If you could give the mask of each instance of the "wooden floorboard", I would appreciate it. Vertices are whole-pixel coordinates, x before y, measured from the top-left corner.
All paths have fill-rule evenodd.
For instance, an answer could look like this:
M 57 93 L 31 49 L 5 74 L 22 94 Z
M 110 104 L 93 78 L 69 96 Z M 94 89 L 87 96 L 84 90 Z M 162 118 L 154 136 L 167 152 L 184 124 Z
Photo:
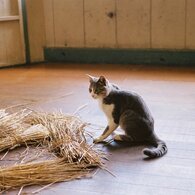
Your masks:
M 95 136 L 99 136 L 106 124 L 106 119 L 98 107 L 98 104 L 88 95 L 88 80 L 85 74 L 97 75 L 105 75 L 113 82 L 117 84 L 122 88 L 134 91 L 142 95 L 150 108 L 155 120 L 155 129 L 160 138 L 166 141 L 169 149 L 168 154 L 161 158 L 152 160 L 147 160 L 142 153 L 144 146 L 132 146 L 113 143 L 106 146 L 99 145 L 107 154 L 109 161 L 105 161 L 107 167 L 116 177 L 113 176 L 105 170 L 99 170 L 93 178 L 89 178 L 56 184 L 40 192 L 40 194 L 47 195 L 60 194 L 58 195 L 71 194 L 82 195 L 86 194 L 93 195 L 103 194 L 116 195 L 143 195 L 147 194 L 154 195 L 178 195 L 195 194 L 195 68 L 147 67 L 143 66 L 117 65 L 53 64 L 41 64 L 29 66 L 4 69 L 0 69 L 0 107 L 3 108 L 19 104 L 25 104 L 34 109 L 49 111 L 61 110 L 66 113 L 74 113 L 82 104 L 87 106 L 78 113 L 82 119 L 93 124 L 89 130 Z M 28 193 L 40 189 L 41 185 L 40 186 L 26 187 L 22 191 Z M 1 161 L 0 165 L 9 164 L 15 163 L 9 160 L 9 154 L 5 160 Z M 16 194 L 18 190 L 7 192 L 7 194 Z M 11 156 L 17 155 L 17 151 L 13 151 Z M 0 159 L 3 155 L 4 154 L 0 154 Z

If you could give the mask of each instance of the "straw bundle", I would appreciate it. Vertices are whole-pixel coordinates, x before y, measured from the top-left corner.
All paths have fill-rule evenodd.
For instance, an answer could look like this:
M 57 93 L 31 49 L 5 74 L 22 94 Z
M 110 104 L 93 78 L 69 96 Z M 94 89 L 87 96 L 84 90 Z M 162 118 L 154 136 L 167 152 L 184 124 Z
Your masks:
M 54 159 L 56 160 L 44 161 L 46 162 L 31 163 L 19 165 L 15 165 L 15 166 L 9 168 L 5 168 L 0 171 L 0 189 L 3 190 L 7 190 L 11 188 L 14 188 L 24 186 L 33 185 L 48 184 L 56 182 L 64 181 L 68 181 L 77 178 L 85 177 L 90 175 L 89 173 L 95 169 L 93 168 L 98 166 L 98 164 L 86 164 L 68 163 L 66 162 L 62 159 Z
M 49 135 L 49 133 L 45 127 L 41 125 L 35 125 L 31 126 L 31 124 L 25 123 L 25 118 L 30 115 L 32 111 L 28 111 L 25 109 L 21 110 L 21 111 L 10 114 L 4 109 L 5 110 L 0 110 L 0 152 L 1 152 L 7 149 L 12 149 L 25 144 L 34 144 L 43 140 Z
M 16 130 L 5 137 L 6 138 L 0 139 L 0 152 L 1 152 L 7 149 L 13 149 L 21 145 L 32 144 L 34 144 L 39 143 L 45 139 L 49 136 L 49 133 L 45 127 L 41 125 L 35 125 L 25 129 L 20 129 L 16 131 Z
M 37 184 L 46 184 L 70 180 L 87 176 L 97 167 L 102 167 L 102 158 L 103 156 L 101 152 L 94 149 L 93 145 L 89 145 L 86 140 L 85 131 L 86 124 L 79 118 L 75 116 L 67 115 L 60 113 L 52 113 L 34 112 L 21 112 L 10 114 L 5 114 L 5 112 L 0 112 L 0 123 L 12 130 L 12 134 L 8 133 L 6 137 L 0 137 L 0 151 L 20 145 L 25 143 L 28 144 L 40 143 L 41 147 L 47 148 L 49 152 L 54 154 L 55 158 L 53 159 L 40 162 L 33 162 L 26 164 L 20 164 L 0 169 L 0 190 L 7 190 L 11 188 Z M 10 122 L 12 117 L 15 119 L 17 128 L 11 128 L 14 124 Z M 7 127 L 5 121 L 3 124 L 2 119 L 9 122 Z M 19 120 L 20 116 L 22 120 Z
M 20 130 L 25 127 L 24 126 L 23 121 L 25 117 L 29 115 L 31 111 L 27 111 L 26 109 L 20 110 L 22 111 L 16 112 L 11 114 L 7 112 L 6 111 L 5 109 L 1 109 L 0 112 L 0 138 L 4 138 L 18 130 Z
M 69 115 L 64 115 L 60 113 L 56 114 L 38 113 L 33 113 L 29 119 L 27 119 L 28 122 L 36 124 L 41 124 L 46 127 L 50 134 L 49 139 L 47 139 L 45 143 L 50 151 L 55 153 L 56 155 L 60 157 L 67 158 L 67 161 L 71 163 L 74 162 L 83 160 L 87 163 L 93 163 L 100 160 L 99 154 L 96 152 L 87 144 L 86 139 L 84 135 L 84 128 L 87 124 L 83 122 L 77 117 Z

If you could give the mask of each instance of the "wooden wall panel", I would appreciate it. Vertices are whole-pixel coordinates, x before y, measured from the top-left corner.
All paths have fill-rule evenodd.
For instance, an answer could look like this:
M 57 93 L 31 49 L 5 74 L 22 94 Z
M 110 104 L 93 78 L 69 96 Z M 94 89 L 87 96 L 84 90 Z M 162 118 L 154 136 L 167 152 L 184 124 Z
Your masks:
M 18 0 L 4 0 L 4 12 L 5 10 L 4 15 L 8 16 L 13 15 L 18 15 L 19 14 L 18 7 Z
M 115 1 L 111 0 L 85 0 L 84 6 L 85 10 L 85 31 L 86 47 L 116 47 L 116 18 L 115 13 L 116 15 Z M 109 17 L 109 13 L 113 13 L 113 17 Z
M 55 42 L 55 46 L 70 47 L 84 47 L 84 36 L 83 15 L 83 0 L 58 0 L 54 0 L 54 28 Z
M 44 16 L 45 26 L 46 38 L 45 36 L 46 40 L 46 46 L 51 47 L 53 47 L 55 42 L 54 39 L 54 10 L 53 6 L 54 0 L 43 0 L 44 10 Z
M 195 0 L 186 0 L 187 9 L 185 10 L 187 11 L 186 16 L 186 48 L 191 49 L 195 49 Z
M 6 51 L 5 38 L 4 23 L 0 23 L 0 67 L 6 65 L 4 64 L 8 64 L 7 63 Z M 4 0 L 0 0 L 0 16 L 4 16 Z
M 27 15 L 28 27 L 28 31 L 30 50 L 30 54 L 31 62 L 43 61 L 44 59 L 43 48 L 45 45 L 45 25 L 44 16 L 43 1 L 41 0 L 27 0 L 26 3 Z
M 6 49 L 5 38 L 4 23 L 0 23 L 0 67 L 6 65 L 7 63 Z
M 0 24 L 0 66 L 4 66 L 25 63 L 24 46 L 23 37 L 21 32 L 21 28 L 19 18 L 18 20 L 10 21 L 1 21 Z M 4 17 L 4 18 L 12 16 L 18 16 L 19 14 L 18 0 L 0 0 L 0 17 Z
M 0 16 L 7 16 L 14 15 L 18 15 L 19 11 L 18 13 L 18 0 L 0 0 Z
M 152 3 L 152 47 L 155 48 L 162 48 L 183 49 L 185 46 L 185 0 L 153 0 Z
M 146 48 L 163 49 L 183 49 L 187 48 L 191 49 L 195 48 L 195 0 L 43 0 L 44 4 L 44 12 L 46 35 L 46 46 L 53 47 L 108 47 L 113 48 L 117 47 L 122 48 L 138 48 L 142 49 Z M 112 18 L 108 17 L 109 13 L 115 14 Z M 36 2 L 33 0 L 27 0 L 30 1 Z M 43 31 L 39 29 L 40 32 Z
M 4 7 L 5 1 L 4 0 L 0 0 L 0 16 L 4 16 L 5 14 L 4 15 L 5 10 Z
M 11 21 L 13 22 L 8 22 L 4 23 L 5 35 L 6 51 L 7 59 L 7 63 L 10 64 L 17 64 L 24 63 L 24 49 L 22 43 L 20 31 L 19 21 Z
M 150 46 L 150 4 L 151 0 L 116 0 L 117 2 L 117 34 L 118 46 L 124 48 L 149 48 Z

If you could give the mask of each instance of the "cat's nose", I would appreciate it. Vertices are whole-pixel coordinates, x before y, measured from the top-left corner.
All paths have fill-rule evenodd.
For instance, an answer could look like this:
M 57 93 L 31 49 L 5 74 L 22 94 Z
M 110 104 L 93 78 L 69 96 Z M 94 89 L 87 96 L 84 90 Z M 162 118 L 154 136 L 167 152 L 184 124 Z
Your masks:
M 94 99 L 97 98 L 96 94 L 92 94 L 92 96 Z

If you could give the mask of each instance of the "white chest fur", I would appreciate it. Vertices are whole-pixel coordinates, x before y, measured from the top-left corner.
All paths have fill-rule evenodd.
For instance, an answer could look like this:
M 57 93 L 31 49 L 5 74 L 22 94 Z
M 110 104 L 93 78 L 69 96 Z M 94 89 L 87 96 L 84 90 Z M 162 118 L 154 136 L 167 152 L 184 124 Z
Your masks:
M 104 105 L 102 100 L 99 100 L 99 105 L 101 109 L 104 113 L 106 116 L 108 121 L 112 121 L 113 119 L 112 112 L 113 114 L 114 104 L 109 104 L 111 105 L 105 104 Z

